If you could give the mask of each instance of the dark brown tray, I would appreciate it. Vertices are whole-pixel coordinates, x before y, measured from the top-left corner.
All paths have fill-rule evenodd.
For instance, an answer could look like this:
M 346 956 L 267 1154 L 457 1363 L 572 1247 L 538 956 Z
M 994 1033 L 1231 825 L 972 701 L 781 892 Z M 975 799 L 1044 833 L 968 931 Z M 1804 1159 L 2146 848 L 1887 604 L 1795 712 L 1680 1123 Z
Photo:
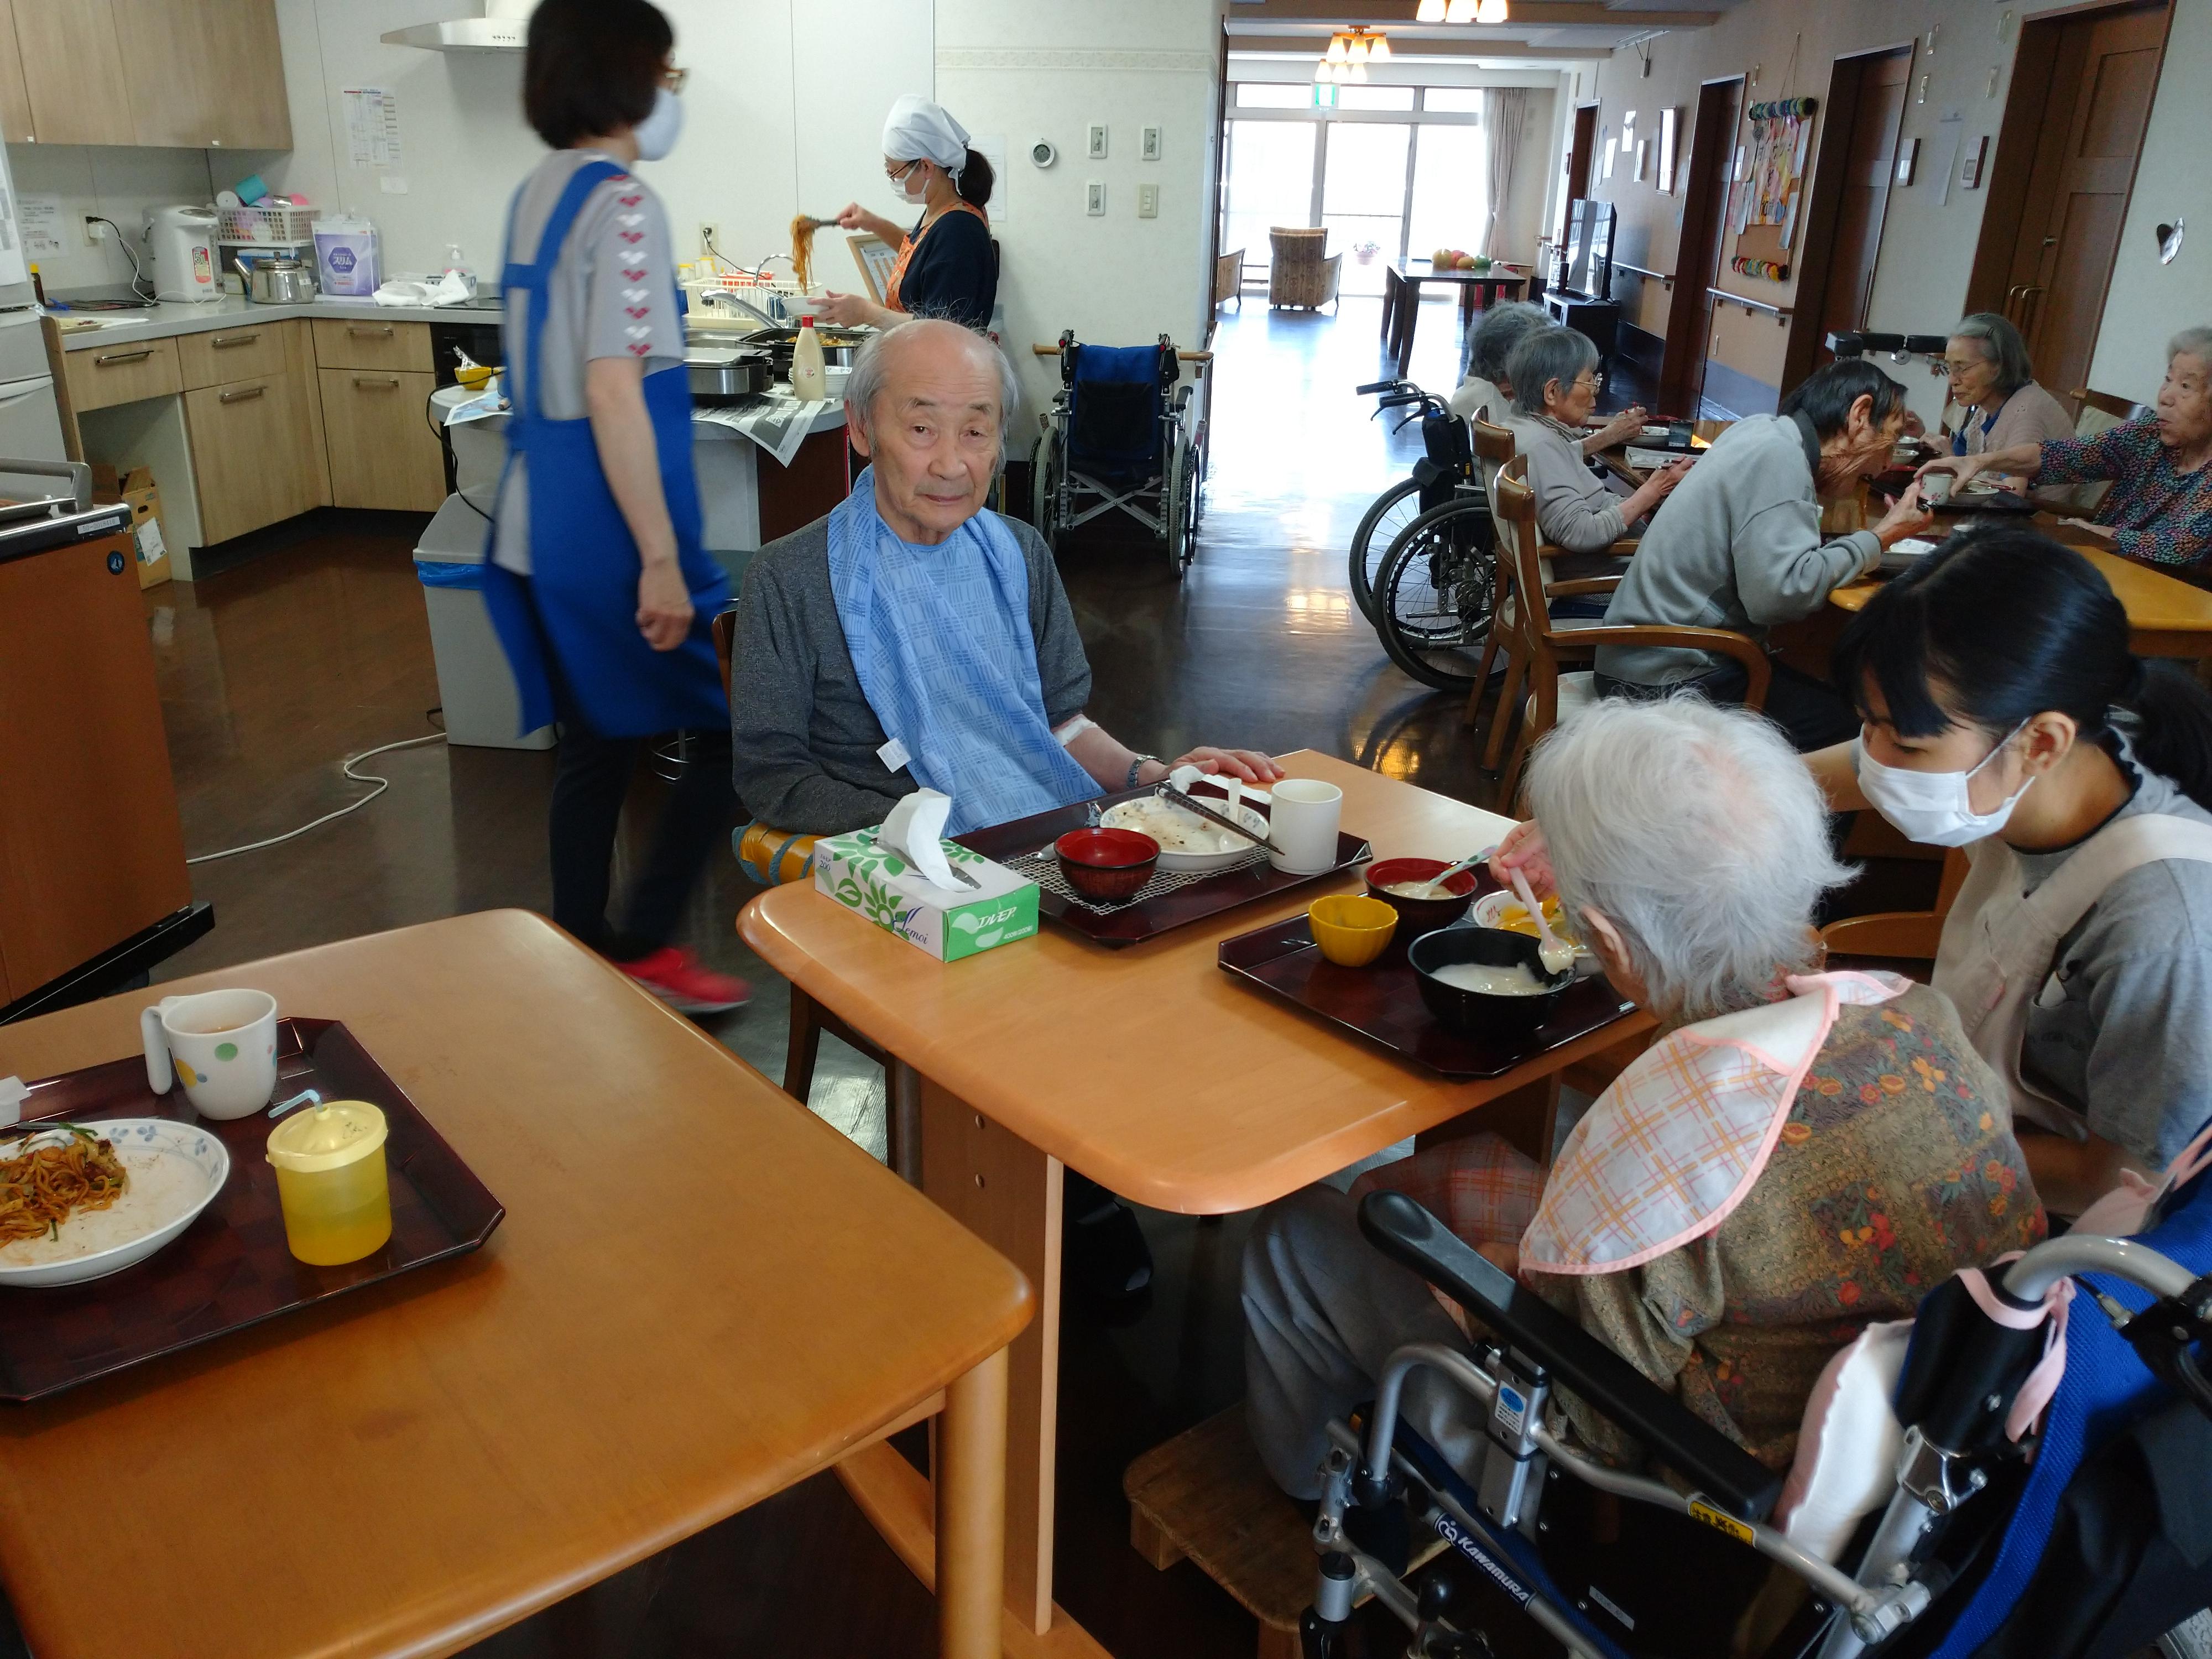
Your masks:
M 1231 975 L 1402 1055 L 1406 1059 L 1451 1079 L 1480 1079 L 1497 1077 L 1532 1058 L 1599 1030 L 1634 1009 L 1601 974 L 1582 980 L 1565 994 L 1550 1021 L 1526 1036 L 1506 1039 L 1469 1039 L 1454 1035 L 1435 1019 L 1421 1000 L 1415 974 L 1406 957 L 1407 938 L 1395 938 L 1381 958 L 1365 968 L 1350 969 L 1327 963 L 1315 945 L 1306 917 L 1300 915 L 1221 942 L 1218 952 L 1218 965 Z
M 384 1110 L 393 1234 L 381 1252 L 344 1267 L 315 1267 L 295 1261 L 287 1248 L 273 1170 L 264 1157 L 271 1121 L 264 1113 L 227 1122 L 200 1119 L 179 1089 L 159 1097 L 149 1090 L 143 1056 L 137 1054 L 34 1084 L 38 1118 L 165 1117 L 198 1124 L 226 1143 L 232 1164 L 223 1190 L 181 1236 L 142 1263 L 71 1287 L 0 1289 L 0 1401 L 21 1404 L 480 1247 L 504 1218 L 502 1206 L 341 1022 L 289 1018 L 278 1022 L 278 1100 L 314 1087 L 327 1099 L 365 1099 Z
M 1040 885 L 1040 915 L 1099 945 L 1116 949 L 1143 941 L 1173 929 L 1334 876 L 1373 857 L 1371 848 L 1363 838 L 1340 831 L 1337 861 L 1328 870 L 1305 876 L 1279 872 L 1264 860 L 1215 875 L 1109 912 L 1093 911 Z M 1152 794 L 1152 788 L 1138 788 L 951 837 L 954 842 L 1001 863 L 1050 847 L 1060 836 L 1091 823 L 1091 808 L 1103 811 L 1117 804 Z M 1201 780 L 1193 793 L 1208 799 L 1225 793 Z M 1270 809 L 1258 803 L 1246 803 L 1265 816 Z

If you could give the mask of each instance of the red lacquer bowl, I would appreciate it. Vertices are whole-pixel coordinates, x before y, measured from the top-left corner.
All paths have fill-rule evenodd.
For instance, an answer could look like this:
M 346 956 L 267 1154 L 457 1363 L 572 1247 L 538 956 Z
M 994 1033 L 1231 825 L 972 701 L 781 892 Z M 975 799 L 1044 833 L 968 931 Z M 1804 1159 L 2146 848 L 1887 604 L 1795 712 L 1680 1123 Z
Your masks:
M 1455 897 L 1441 900 L 1414 898 L 1382 890 L 1388 884 L 1430 882 L 1450 866 L 1446 861 L 1407 856 L 1371 863 L 1365 872 L 1369 894 L 1400 912 L 1409 938 L 1451 925 L 1465 917 L 1480 878 L 1474 870 L 1460 872 L 1444 884 Z
M 1152 875 L 1161 848 L 1152 837 L 1135 831 L 1108 828 L 1090 828 L 1069 832 L 1055 841 L 1054 848 L 1063 875 L 1070 886 L 1085 897 L 1107 902 L 1126 899 L 1139 890 Z

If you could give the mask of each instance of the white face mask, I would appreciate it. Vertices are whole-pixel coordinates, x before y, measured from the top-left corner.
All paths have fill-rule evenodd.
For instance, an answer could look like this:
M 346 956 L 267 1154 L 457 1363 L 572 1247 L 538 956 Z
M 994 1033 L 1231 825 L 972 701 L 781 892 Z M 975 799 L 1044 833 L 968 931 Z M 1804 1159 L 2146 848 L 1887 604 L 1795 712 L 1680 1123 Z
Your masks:
M 891 181 L 892 188 L 901 202 L 908 206 L 921 206 L 927 202 L 927 181 L 919 161 L 909 165 L 908 171 Z
M 684 125 L 684 109 L 679 95 L 664 85 L 658 89 L 653 107 L 644 121 L 632 130 L 641 161 L 656 161 L 665 158 L 673 149 Z
M 2022 721 L 1975 767 L 1965 772 L 1929 772 L 1887 766 L 1868 754 L 1862 738 L 1856 750 L 1856 775 L 1869 803 L 1900 832 L 1915 842 L 1948 848 L 1958 847 L 1998 834 L 2033 781 L 2033 777 L 1990 812 L 1978 815 L 1970 808 L 1970 780 L 2007 747 L 2027 722 Z

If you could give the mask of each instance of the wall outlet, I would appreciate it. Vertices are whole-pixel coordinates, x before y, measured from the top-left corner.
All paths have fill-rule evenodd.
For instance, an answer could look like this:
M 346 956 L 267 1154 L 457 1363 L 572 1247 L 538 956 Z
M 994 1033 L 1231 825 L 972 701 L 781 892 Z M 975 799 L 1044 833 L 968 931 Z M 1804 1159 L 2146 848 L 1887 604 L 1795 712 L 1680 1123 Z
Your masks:
M 1103 216 L 1107 210 L 1107 187 L 1103 181 L 1092 180 L 1086 185 L 1086 215 L 1090 216 Z
M 1087 128 L 1087 159 L 1100 160 L 1106 159 L 1108 155 L 1108 128 L 1104 123 L 1092 123 Z
M 1158 125 L 1144 126 L 1141 130 L 1140 156 L 1142 160 L 1148 161 L 1160 161 L 1162 149 L 1161 129 Z
M 1156 184 L 1146 183 L 1139 185 L 1137 193 L 1138 201 L 1137 216 L 1145 219 L 1157 218 L 1158 215 L 1159 189 Z
M 722 228 L 719 222 L 700 222 L 698 228 L 699 249 L 702 257 L 726 254 L 722 244 Z
M 101 219 L 90 216 L 85 216 L 82 220 L 82 228 L 85 242 L 90 246 L 97 246 L 106 239 L 109 228 Z

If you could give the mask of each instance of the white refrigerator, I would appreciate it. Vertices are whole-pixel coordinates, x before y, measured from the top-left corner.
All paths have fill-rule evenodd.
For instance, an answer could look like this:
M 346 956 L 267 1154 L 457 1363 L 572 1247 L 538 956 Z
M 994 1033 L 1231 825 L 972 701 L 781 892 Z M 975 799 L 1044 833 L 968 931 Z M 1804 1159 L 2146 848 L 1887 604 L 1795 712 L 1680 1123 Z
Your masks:
M 17 196 L 3 146 L 0 146 L 0 488 L 5 485 L 4 461 L 9 459 L 59 461 L 65 458 L 64 440 L 18 220 Z

